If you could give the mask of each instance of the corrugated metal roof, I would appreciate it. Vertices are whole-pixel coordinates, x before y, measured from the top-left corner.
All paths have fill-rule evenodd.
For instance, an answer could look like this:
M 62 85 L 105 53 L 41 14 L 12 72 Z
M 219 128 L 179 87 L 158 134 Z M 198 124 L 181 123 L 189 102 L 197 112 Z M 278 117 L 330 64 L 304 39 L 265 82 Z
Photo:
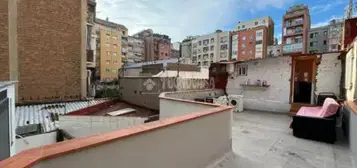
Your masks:
M 160 64 L 164 64 L 164 68 L 167 64 L 168 63 L 177 63 L 178 61 L 178 59 L 176 58 L 172 58 L 174 59 L 159 60 L 157 61 L 145 62 L 129 65 L 124 67 L 124 69 L 127 69 L 140 68 L 144 65 Z M 181 61 L 184 58 L 180 58 Z
M 17 105 L 15 114 L 16 118 L 16 126 L 25 126 L 31 124 L 42 124 L 42 129 L 43 127 L 44 132 L 48 132 L 54 130 L 59 127 L 58 126 L 58 122 L 57 121 L 53 122 L 51 119 L 51 113 L 54 113 L 59 115 L 63 115 L 77 110 L 98 104 L 109 100 L 107 99 L 94 99 L 96 100 L 84 101 L 80 101 L 63 103 L 43 104 L 34 105 L 18 106 Z

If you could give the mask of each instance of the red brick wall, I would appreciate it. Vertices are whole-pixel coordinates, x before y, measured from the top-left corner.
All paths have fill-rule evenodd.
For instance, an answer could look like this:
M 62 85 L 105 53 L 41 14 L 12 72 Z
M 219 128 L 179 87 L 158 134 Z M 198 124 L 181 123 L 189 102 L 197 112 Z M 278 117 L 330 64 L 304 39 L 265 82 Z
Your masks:
M 9 57 L 8 38 L 8 1 L 6 0 L 1 0 L 0 3 L 0 81 L 5 80 L 9 80 Z
M 250 59 L 254 59 L 255 57 L 255 41 L 256 31 L 254 30 L 246 30 L 248 31 L 243 31 L 239 32 L 238 45 L 238 61 L 242 61 L 245 60 L 245 61 Z M 251 34 L 253 38 L 251 40 L 250 38 Z M 245 44 L 245 48 L 242 47 L 243 44 Z M 245 37 L 245 40 L 241 39 L 244 37 Z M 251 50 L 252 50 L 252 53 L 248 52 Z M 244 51 L 245 51 L 245 54 L 241 53 Z
M 344 40 L 343 44 L 344 42 L 344 46 L 346 49 L 347 45 L 349 45 L 352 41 L 353 43 L 353 41 L 357 35 L 357 18 L 351 18 L 353 19 L 349 19 L 345 21 L 345 33 L 343 41 Z
M 18 18 L 17 22 L 18 26 L 19 82 L 19 93 L 18 97 L 20 102 L 39 101 L 47 100 L 52 101 L 67 99 L 79 99 L 81 93 L 80 78 L 81 74 L 80 70 L 81 56 L 81 0 L 20 0 L 18 6 Z

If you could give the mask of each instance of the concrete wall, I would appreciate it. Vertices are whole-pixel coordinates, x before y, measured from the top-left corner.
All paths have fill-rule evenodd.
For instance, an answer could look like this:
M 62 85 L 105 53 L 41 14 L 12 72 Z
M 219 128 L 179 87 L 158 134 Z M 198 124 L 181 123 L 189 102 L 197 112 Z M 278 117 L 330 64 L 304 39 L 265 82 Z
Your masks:
M 152 109 L 157 110 L 159 109 L 159 101 L 158 97 L 160 93 L 174 91 L 175 89 L 175 83 L 176 79 L 174 78 L 147 77 L 124 77 L 120 79 L 120 92 L 122 100 L 123 100 L 129 103 L 141 106 Z M 207 84 L 208 84 L 206 79 L 179 79 L 178 82 L 179 85 L 178 90 L 193 90 L 202 89 L 206 88 Z M 153 84 L 152 88 L 146 86 L 150 85 Z
M 352 111 L 350 112 L 349 131 L 350 132 L 349 134 L 350 150 L 351 148 L 353 155 L 354 153 L 354 158 L 356 162 L 357 160 L 357 113 Z
M 147 118 L 131 117 L 125 117 L 97 116 L 59 116 L 59 128 L 65 131 L 74 137 L 83 137 L 101 133 L 109 132 L 115 130 L 122 129 L 137 125 L 143 124 L 146 119 Z
M 54 132 L 50 132 L 48 133 L 31 136 L 16 139 L 16 153 L 33 148 L 39 147 L 56 143 L 57 141 L 57 133 L 56 131 Z
M 44 168 L 49 167 L 53 168 L 74 167 L 82 167 L 95 168 L 104 166 L 109 168 L 114 167 L 130 167 L 137 168 L 141 167 L 152 168 L 183 168 L 194 168 L 205 167 L 211 164 L 216 160 L 219 159 L 227 153 L 232 151 L 232 142 L 231 127 L 232 113 L 228 111 L 224 111 L 188 120 L 183 122 L 179 122 L 165 127 L 161 127 L 110 141 L 110 143 L 103 143 L 95 147 L 91 147 L 83 150 L 77 150 L 65 155 L 60 155 L 54 158 L 41 161 L 32 166 L 36 168 Z M 151 127 L 150 123 L 142 125 Z
M 163 93 L 159 96 L 162 96 L 172 98 L 187 100 L 193 100 L 196 98 L 216 97 L 222 96 L 224 95 L 224 91 L 220 89 L 206 89 L 204 90 L 199 90 L 187 91 L 183 91 L 169 92 Z
M 160 98 L 160 119 L 170 118 L 173 117 L 180 116 L 188 114 L 195 113 L 199 111 L 207 110 L 216 106 L 212 104 L 201 104 L 197 103 L 197 104 L 187 101 L 183 101 L 181 102 L 174 100 L 168 99 L 164 99 L 165 95 L 165 93 L 159 96 L 163 98 Z
M 310 29 L 308 33 L 308 53 L 315 51 L 314 53 L 323 53 L 328 51 L 328 26 L 320 26 L 322 27 L 318 27 Z M 312 42 L 317 42 L 317 45 L 315 46 L 310 46 L 311 41 Z M 315 34 L 313 33 L 318 33 L 317 37 L 313 36 L 313 38 L 311 38 L 311 34 Z M 324 41 L 326 41 L 326 43 L 324 46 Z M 326 32 L 326 34 L 323 33 Z
M 337 59 L 340 54 L 341 53 L 331 53 L 327 54 L 322 54 L 320 63 L 317 68 L 316 83 L 316 94 L 320 93 L 321 92 L 332 92 L 336 94 L 336 96 L 340 96 L 340 89 L 341 73 L 342 69 L 341 64 L 341 60 Z
M 290 92 L 290 85 L 291 67 L 290 65 L 291 61 L 291 57 L 286 56 L 284 57 L 277 57 L 264 59 L 262 60 L 248 61 L 244 64 L 248 65 L 248 72 L 247 76 L 237 76 L 235 72 L 231 77 L 228 77 L 227 92 L 229 94 L 233 94 L 244 95 L 244 109 L 258 110 L 267 111 L 278 112 L 282 112 L 287 113 L 290 108 L 289 100 Z M 260 88 L 252 87 L 242 86 L 240 85 L 245 83 L 249 79 L 251 84 L 258 80 L 266 80 L 270 87 L 266 88 Z

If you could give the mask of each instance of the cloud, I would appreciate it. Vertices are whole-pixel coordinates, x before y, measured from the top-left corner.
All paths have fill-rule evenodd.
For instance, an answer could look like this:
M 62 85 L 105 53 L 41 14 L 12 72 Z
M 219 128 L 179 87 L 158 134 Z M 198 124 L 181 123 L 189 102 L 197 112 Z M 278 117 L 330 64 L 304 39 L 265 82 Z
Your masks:
M 111 21 L 125 25 L 129 30 L 129 34 L 133 34 L 144 29 L 150 28 L 154 30 L 154 32 L 166 34 L 170 36 L 173 42 L 180 41 L 188 35 L 199 35 L 213 32 L 217 29 L 227 29 L 228 25 L 233 25 L 239 20 L 244 20 L 247 11 L 261 11 L 265 9 L 282 8 L 295 0 L 209 0 L 97 0 L 97 17 L 104 19 L 108 16 L 110 21 Z
M 329 10 L 334 8 L 338 5 L 345 4 L 347 4 L 345 0 L 337 0 L 331 1 L 327 3 L 326 0 L 321 0 L 316 3 L 317 4 L 319 5 L 312 6 L 310 9 L 311 13 L 320 13 L 329 11 Z

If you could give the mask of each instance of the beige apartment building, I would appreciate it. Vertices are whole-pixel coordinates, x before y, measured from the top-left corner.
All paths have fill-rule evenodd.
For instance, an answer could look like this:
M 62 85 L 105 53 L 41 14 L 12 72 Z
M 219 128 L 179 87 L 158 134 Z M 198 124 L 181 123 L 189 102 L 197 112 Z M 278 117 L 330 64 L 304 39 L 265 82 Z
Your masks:
M 26 0 L 1 0 L 0 5 L 0 80 L 6 80 L 17 81 L 16 90 L 16 103 L 26 103 L 47 102 L 84 99 L 87 95 L 86 76 L 86 22 L 87 0 Z
M 97 41 L 97 55 L 96 57 L 97 61 L 96 67 L 97 65 L 97 77 L 102 81 L 108 81 L 113 80 L 118 78 L 118 70 L 122 67 L 123 61 L 122 63 L 123 57 L 126 52 L 126 46 L 122 46 L 122 37 L 127 35 L 127 29 L 125 26 L 108 21 L 108 20 L 96 19 L 96 20 L 96 24 L 95 28 L 97 32 L 98 36 Z

